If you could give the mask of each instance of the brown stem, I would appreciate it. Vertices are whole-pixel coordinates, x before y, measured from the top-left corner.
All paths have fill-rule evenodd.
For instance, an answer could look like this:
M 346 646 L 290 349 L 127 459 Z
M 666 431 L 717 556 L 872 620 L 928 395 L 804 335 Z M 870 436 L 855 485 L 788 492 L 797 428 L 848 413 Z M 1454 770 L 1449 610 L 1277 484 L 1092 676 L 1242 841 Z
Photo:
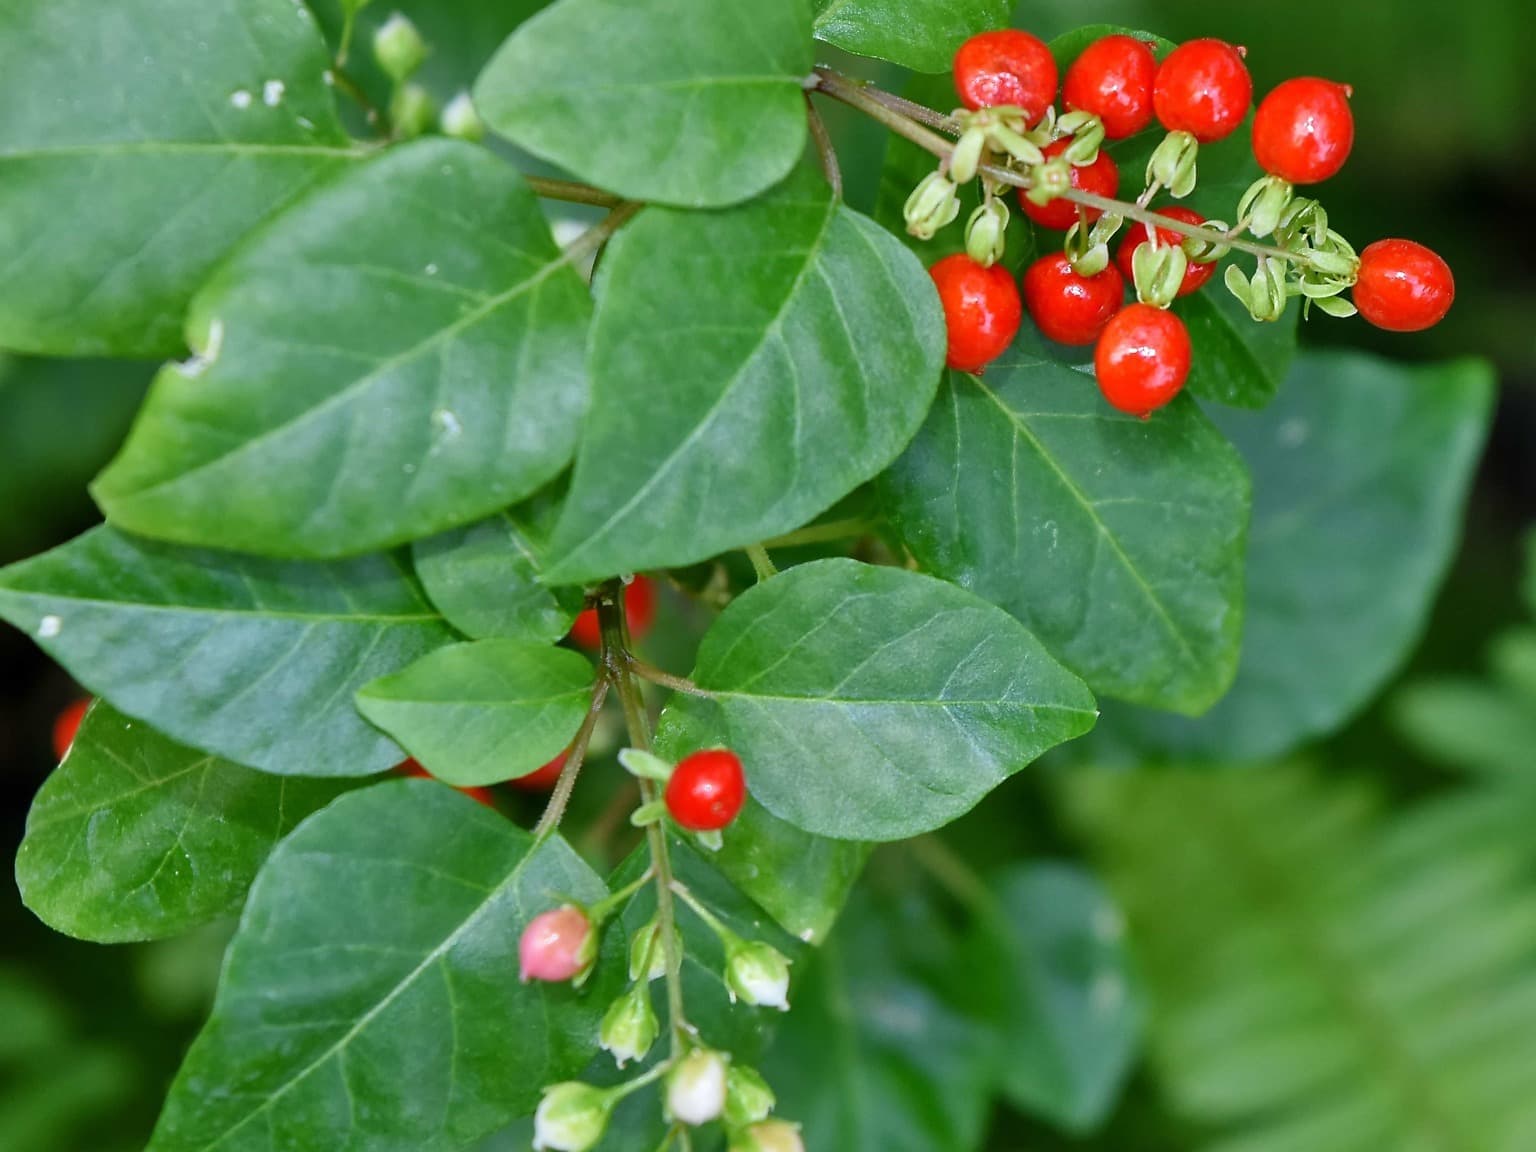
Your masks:
M 810 93 L 806 92 L 804 96 L 810 133 L 817 147 L 824 174 L 833 191 L 834 199 L 840 201 L 843 196 L 843 182 L 839 163 L 833 142 L 823 120 L 811 99 Z
M 588 711 L 568 752 L 559 777 L 544 812 L 534 830 L 535 841 L 543 841 L 557 829 L 569 803 L 593 733 L 610 686 L 610 680 L 603 674 L 596 683 Z
M 524 177 L 525 181 L 539 197 L 560 201 L 614 209 L 625 203 L 622 198 L 587 184 L 577 182 L 528 175 Z
M 714 694 L 701 688 L 689 679 L 673 675 L 631 655 L 628 659 L 629 669 L 640 678 L 673 691 L 712 700 Z

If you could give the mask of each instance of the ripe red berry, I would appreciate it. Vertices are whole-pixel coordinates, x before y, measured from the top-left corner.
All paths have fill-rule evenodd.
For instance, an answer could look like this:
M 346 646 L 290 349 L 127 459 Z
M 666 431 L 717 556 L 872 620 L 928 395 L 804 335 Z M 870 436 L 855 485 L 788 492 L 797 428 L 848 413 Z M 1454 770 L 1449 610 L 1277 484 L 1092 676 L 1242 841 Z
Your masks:
M 410 777 L 429 779 L 435 779 L 415 758 L 409 758 L 396 766 L 396 771 Z M 464 787 L 455 789 L 485 806 L 494 809 L 496 806 L 490 790 L 482 787 Z
M 1191 364 L 1191 345 L 1185 324 L 1170 312 L 1134 302 L 1111 319 L 1099 338 L 1095 353 L 1095 373 L 1102 394 L 1115 409 L 1145 418 L 1174 398 L 1184 385 Z
M 1018 331 L 1022 318 L 1022 304 L 1012 276 L 1000 265 L 984 267 L 961 252 L 938 261 L 929 270 L 938 291 L 948 334 L 947 365 L 960 371 L 978 372 L 1008 349 Z
M 1358 278 L 1353 290 L 1353 301 L 1363 318 L 1377 327 L 1396 332 L 1413 332 L 1428 328 L 1439 322 L 1450 309 L 1455 295 L 1454 279 L 1450 268 L 1438 254 L 1418 243 L 1401 239 L 1384 239 L 1371 244 L 1361 253 Z
M 1349 103 L 1350 87 L 1334 82 L 1309 76 L 1287 80 L 1270 92 L 1258 106 L 1251 134 L 1255 158 L 1266 172 L 1294 184 L 1314 184 L 1332 177 L 1343 167 L 1354 141 L 1354 122 Z
M 566 761 L 566 754 L 562 752 L 559 756 L 529 774 L 513 779 L 508 782 L 512 787 L 522 791 L 539 793 L 551 791 L 558 781 Z
M 1107 197 L 1115 197 L 1119 183 L 1118 168 L 1107 152 L 1101 149 L 1093 163 L 1085 166 L 1070 166 L 1070 180 L 1072 188 Z M 1026 216 L 1042 227 L 1065 231 L 1078 221 L 1078 205 L 1066 198 L 1058 198 L 1042 206 L 1031 201 L 1020 191 L 1019 201 Z M 1072 144 L 1071 139 L 1061 139 L 1047 146 L 1043 151 L 1048 160 L 1060 155 Z M 1102 213 L 1098 209 L 1084 208 L 1088 221 L 1096 220 Z
M 1034 261 L 1023 277 L 1024 300 L 1034 323 L 1046 337 L 1059 343 L 1077 346 L 1091 344 L 1123 304 L 1125 280 L 1113 263 L 1092 277 L 1078 275 L 1064 254 L 1056 253 Z
M 746 787 L 741 762 L 734 753 L 723 749 L 711 749 L 692 754 L 678 763 L 666 785 L 664 797 L 667 808 L 674 821 L 684 828 L 695 831 L 717 831 L 726 827 L 739 813 L 745 801 Z
M 1116 262 L 1128 283 L 1134 283 L 1133 259 L 1136 248 L 1149 240 L 1149 232 L 1145 223 L 1133 222 L 1127 231 L 1116 253 Z M 1216 272 L 1217 262 L 1201 263 L 1189 261 L 1177 295 L 1182 297 L 1199 290 Z M 1206 218 L 1185 206 L 1176 205 L 1157 208 L 1159 214 L 1190 224 L 1203 224 Z M 1185 239 L 1183 235 L 1161 227 L 1157 229 L 1159 244 L 1178 245 Z
M 91 701 L 88 697 L 72 702 L 59 712 L 55 720 L 52 731 L 53 750 L 57 759 L 62 761 L 70 749 Z
M 1157 65 L 1150 45 L 1131 36 L 1117 34 L 1100 38 L 1089 45 L 1068 69 L 1062 84 L 1062 100 L 1069 109 L 1091 112 L 1101 119 L 1107 139 L 1125 139 L 1145 129 L 1153 118 L 1153 86 Z
M 957 51 L 954 62 L 955 85 L 963 103 L 972 110 L 1003 105 L 1017 106 L 1023 109 L 1028 123 L 1032 124 L 1041 118 L 1054 101 L 1057 89 L 1058 71 L 1054 57 L 1044 42 L 1029 33 L 1012 29 L 987 32 L 971 37 Z
M 638 575 L 625 588 L 625 604 L 631 640 L 638 641 L 646 635 L 654 621 L 655 609 L 655 587 L 646 576 Z M 601 627 L 596 609 L 588 608 L 579 613 L 573 624 L 569 634 L 571 640 L 580 647 L 594 652 L 601 647 Z
M 1186 131 L 1202 143 L 1210 143 L 1228 136 L 1245 118 L 1252 100 L 1252 81 L 1239 50 L 1218 39 L 1198 39 L 1179 45 L 1160 65 L 1154 83 L 1154 106 L 1158 119 L 1168 131 Z

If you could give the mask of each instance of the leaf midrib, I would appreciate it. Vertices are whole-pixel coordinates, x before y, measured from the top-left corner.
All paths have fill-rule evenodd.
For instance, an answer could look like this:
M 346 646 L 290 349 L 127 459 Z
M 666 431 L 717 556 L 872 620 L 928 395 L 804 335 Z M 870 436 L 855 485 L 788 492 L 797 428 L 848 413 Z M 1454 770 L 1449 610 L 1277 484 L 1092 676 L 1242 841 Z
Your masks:
M 841 707 L 872 706 L 941 708 L 974 707 L 1006 707 L 1036 711 L 1049 711 L 1085 715 L 1097 715 L 1094 709 L 1061 704 L 1012 701 L 1004 698 L 984 699 L 877 699 L 834 697 L 800 696 L 716 690 L 710 690 L 713 698 L 803 704 L 828 704 Z

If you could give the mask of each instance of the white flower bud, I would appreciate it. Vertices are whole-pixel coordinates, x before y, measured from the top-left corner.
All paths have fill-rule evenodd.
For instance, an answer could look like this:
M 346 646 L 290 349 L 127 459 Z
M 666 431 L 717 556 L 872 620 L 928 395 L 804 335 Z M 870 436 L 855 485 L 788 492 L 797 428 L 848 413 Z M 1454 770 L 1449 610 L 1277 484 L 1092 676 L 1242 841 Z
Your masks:
M 535 1114 L 533 1149 L 537 1152 L 586 1152 L 598 1143 L 606 1128 L 614 1101 L 609 1091 L 579 1082 L 563 1082 L 546 1087 Z
M 721 1053 L 697 1047 L 684 1056 L 668 1076 L 666 1094 L 666 1112 L 671 1119 L 693 1126 L 703 1125 L 717 1119 L 724 1111 L 727 1089 L 727 1060 Z
M 441 114 L 440 125 L 443 133 L 447 136 L 473 142 L 482 141 L 486 132 L 485 126 L 478 113 L 468 92 L 461 91 L 450 101 Z
M 746 942 L 730 949 L 727 956 L 726 979 L 727 988 L 733 1002 L 738 998 L 748 1004 L 788 1011 L 789 960 L 770 945 L 759 942 Z
M 805 1147 L 797 1125 L 778 1120 L 767 1120 L 739 1131 L 732 1137 L 728 1152 L 805 1152 Z

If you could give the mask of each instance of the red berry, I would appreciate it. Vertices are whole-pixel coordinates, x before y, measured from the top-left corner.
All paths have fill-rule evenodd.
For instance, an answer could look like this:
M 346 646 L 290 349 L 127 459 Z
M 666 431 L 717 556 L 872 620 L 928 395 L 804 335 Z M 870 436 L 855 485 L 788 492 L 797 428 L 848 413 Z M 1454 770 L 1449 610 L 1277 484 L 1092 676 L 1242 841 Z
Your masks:
M 1114 197 L 1118 189 L 1119 179 L 1117 166 L 1105 150 L 1101 149 L 1093 163 L 1085 166 L 1071 165 L 1070 170 L 1070 183 L 1073 188 L 1106 197 Z M 1019 201 L 1026 216 L 1042 227 L 1064 231 L 1077 222 L 1079 206 L 1066 198 L 1058 198 L 1044 205 L 1039 205 L 1029 200 L 1021 190 Z M 1043 151 L 1048 160 L 1060 155 L 1072 144 L 1071 139 L 1061 139 L 1047 146 Z M 1089 222 L 1095 220 L 1102 214 L 1097 208 L 1083 208 Z
M 1190 369 L 1191 346 L 1186 326 L 1173 313 L 1135 302 L 1118 313 L 1103 330 L 1095 351 L 1095 372 L 1101 392 L 1112 407 L 1144 418 L 1170 401 L 1182 389 Z
M 410 777 L 430 779 L 436 780 L 415 758 L 409 758 L 396 766 L 396 771 Z M 490 791 L 482 787 L 463 787 L 455 789 L 485 806 L 495 809 L 496 805 Z
M 746 788 L 741 762 L 734 753 L 723 749 L 711 749 L 692 754 L 678 763 L 667 783 L 664 796 L 667 808 L 674 821 L 684 828 L 695 831 L 716 831 L 724 828 L 736 817 L 745 802 Z
M 566 754 L 562 752 L 559 756 L 529 774 L 513 779 L 507 783 L 519 790 L 531 792 L 547 792 L 554 788 L 565 765 Z
M 1264 98 L 1255 115 L 1252 133 L 1253 152 L 1263 170 L 1293 184 L 1314 184 L 1332 177 L 1343 167 L 1354 141 L 1354 122 L 1348 100 L 1352 89 L 1336 82 L 1303 76 L 1283 82 Z
M 57 759 L 62 761 L 70 749 L 86 712 L 91 702 L 88 697 L 70 703 L 58 713 L 53 726 L 52 735 L 53 748 Z
M 595 956 L 595 942 L 592 938 L 592 925 L 586 913 L 576 906 L 567 904 L 540 914 L 531 921 L 521 935 L 519 944 L 520 980 L 525 983 L 531 980 L 560 982 L 572 980 L 590 966 Z
M 1039 259 L 1029 267 L 1023 278 L 1023 293 L 1027 308 L 1036 325 L 1046 337 L 1059 343 L 1077 346 L 1091 344 L 1123 304 L 1125 282 L 1118 269 L 1112 264 L 1093 276 L 1085 278 L 1076 272 L 1065 254 L 1057 253 Z
M 1022 319 L 1022 307 L 1017 287 L 1008 271 L 1000 265 L 985 267 L 961 252 L 938 261 L 929 270 L 938 291 L 948 334 L 947 365 L 961 371 L 978 372 L 1007 350 L 1017 333 Z
M 1371 244 L 1361 253 L 1358 278 L 1353 290 L 1353 301 L 1363 318 L 1379 328 L 1397 332 L 1413 332 L 1428 328 L 1439 322 L 1450 309 L 1455 295 L 1454 279 L 1450 268 L 1440 256 L 1425 246 L 1404 239 L 1384 239 Z
M 1150 124 L 1153 116 L 1153 86 L 1157 65 L 1150 45 L 1131 36 L 1111 35 L 1095 41 L 1087 47 L 1068 69 L 1062 84 L 1062 99 L 1069 109 L 1091 112 L 1101 118 L 1107 139 L 1123 139 L 1142 131 Z
M 1187 131 L 1203 144 L 1223 139 L 1242 123 L 1252 101 L 1252 81 L 1239 50 L 1221 40 L 1199 39 L 1180 44 L 1160 65 L 1154 83 L 1154 106 L 1158 119 L 1168 131 Z
M 655 609 L 655 587 L 647 577 L 638 575 L 625 587 L 625 603 L 631 641 L 638 641 L 645 636 L 654 621 Z M 577 646 L 596 652 L 601 646 L 601 627 L 596 609 L 588 608 L 578 614 L 569 633 L 570 638 Z
M 1139 222 L 1133 222 L 1126 232 L 1116 254 L 1116 261 L 1127 282 L 1134 283 L 1133 259 L 1136 248 L 1149 240 L 1148 226 Z M 1186 296 L 1198 290 L 1207 283 L 1216 271 L 1217 262 L 1199 263 L 1189 261 L 1177 295 Z M 1187 207 L 1175 205 L 1156 209 L 1161 215 L 1190 224 L 1205 223 L 1205 217 Z M 1178 245 L 1185 239 L 1183 235 L 1161 227 L 1157 230 L 1159 244 Z
M 1009 104 L 1022 108 L 1029 124 L 1039 120 L 1054 101 L 1057 89 L 1058 71 L 1054 57 L 1043 41 L 1028 33 L 1016 30 L 1001 30 L 979 34 L 966 41 L 956 53 L 954 64 L 955 85 L 963 103 L 972 110 Z

